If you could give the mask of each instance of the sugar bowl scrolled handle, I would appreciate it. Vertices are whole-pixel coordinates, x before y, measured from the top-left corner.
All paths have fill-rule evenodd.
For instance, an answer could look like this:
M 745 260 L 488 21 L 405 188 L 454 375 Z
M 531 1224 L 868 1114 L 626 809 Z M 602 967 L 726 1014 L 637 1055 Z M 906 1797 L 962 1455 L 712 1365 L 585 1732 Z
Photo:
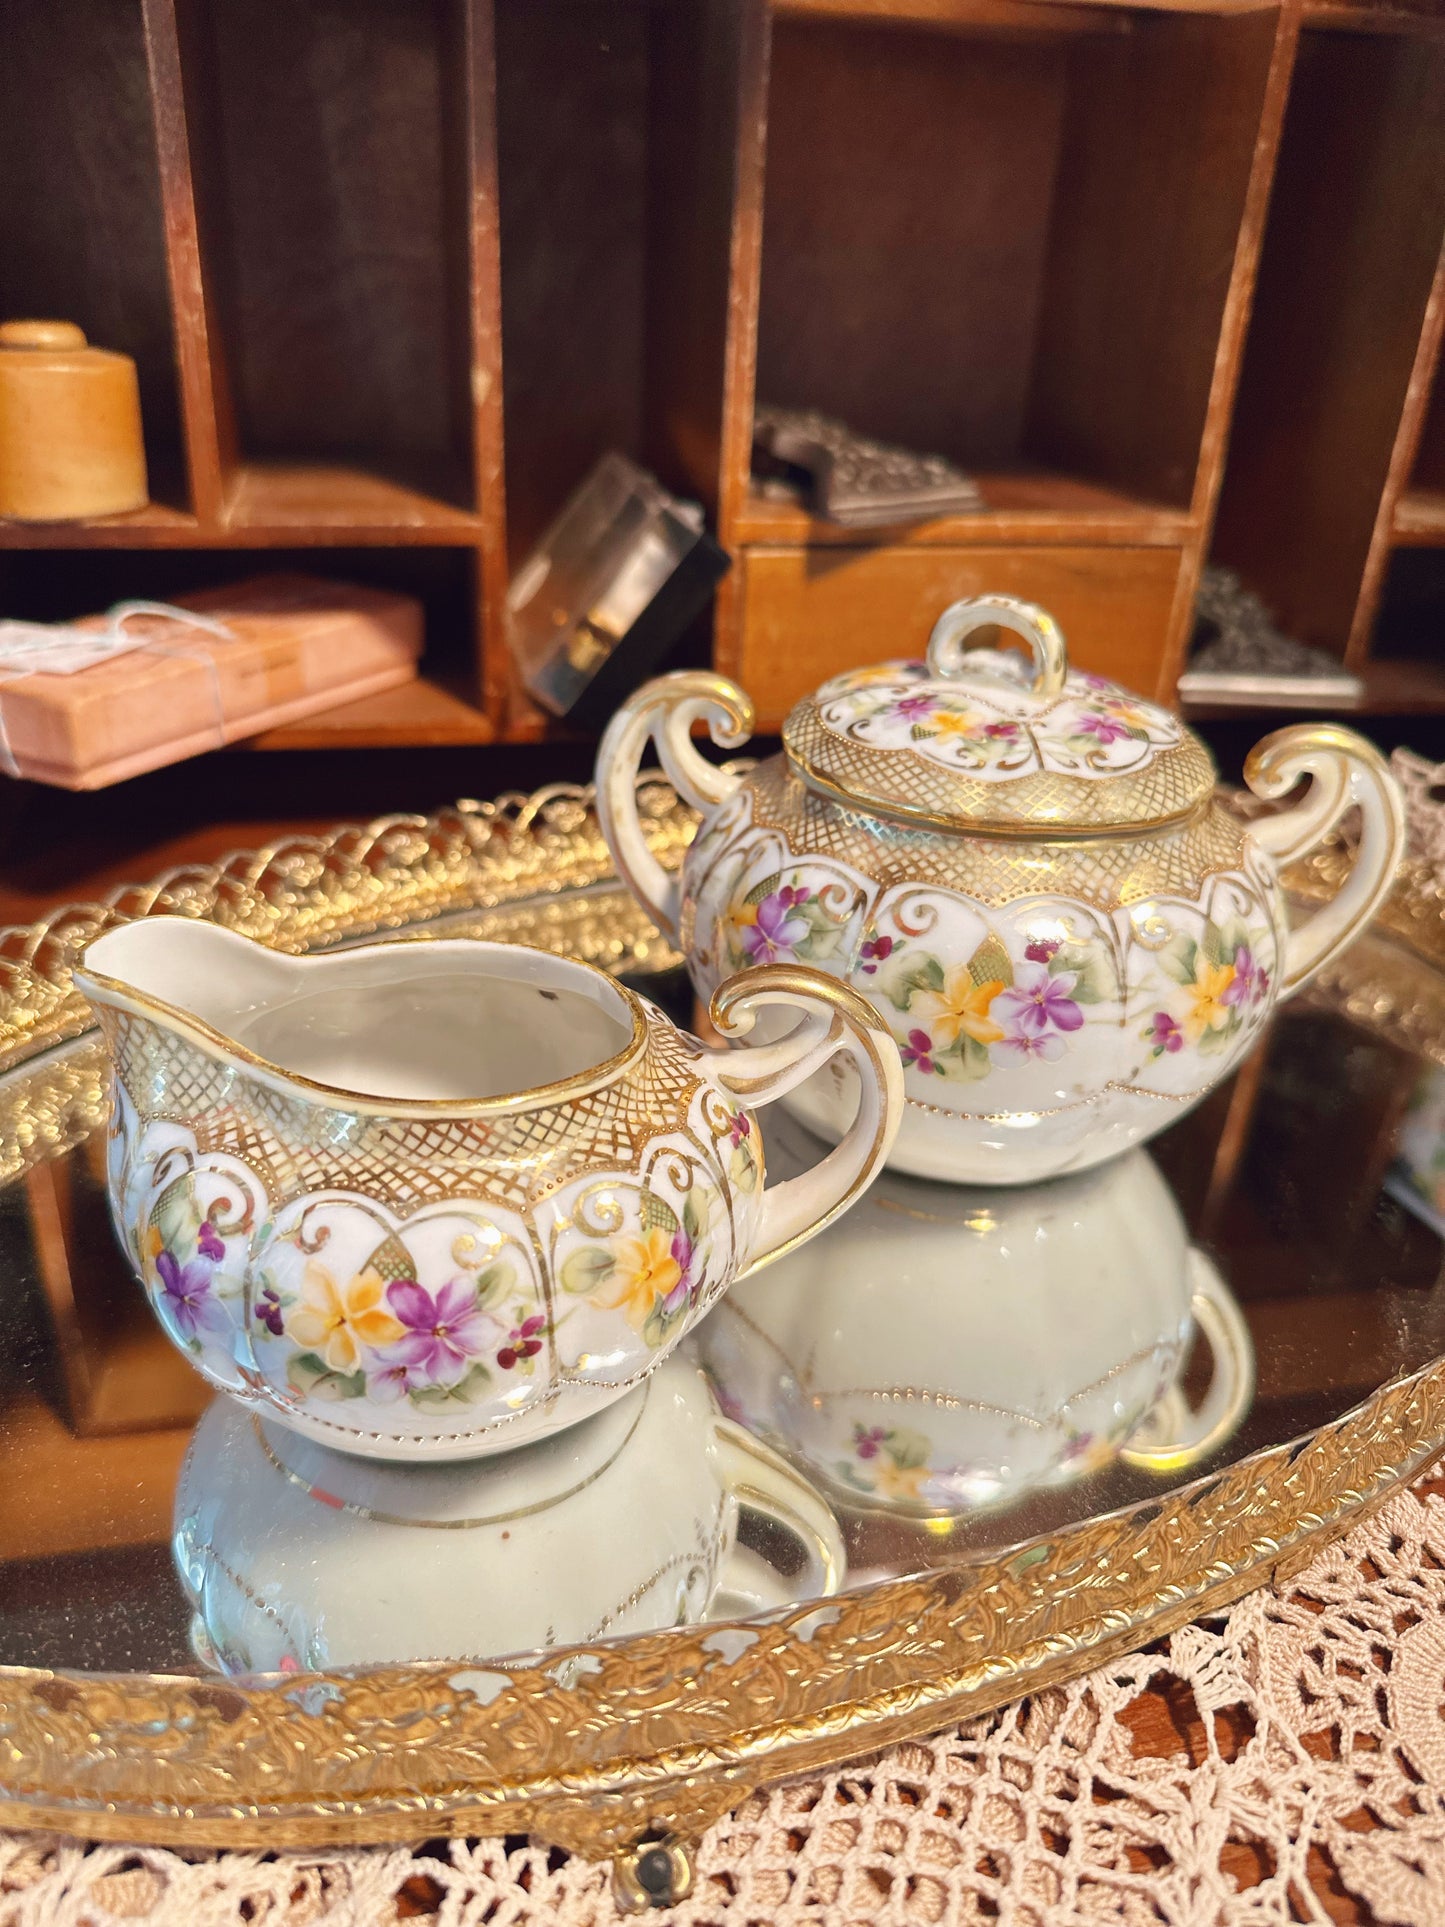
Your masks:
M 618 709 L 602 737 L 597 762 L 597 808 L 603 835 L 621 878 L 663 933 L 677 942 L 680 932 L 680 885 L 651 854 L 638 812 L 635 781 L 649 738 L 655 742 L 663 771 L 681 798 L 705 814 L 728 799 L 741 779 L 704 759 L 693 746 L 690 733 L 697 722 L 706 722 L 715 745 L 736 749 L 753 732 L 755 712 L 751 699 L 730 679 L 709 671 L 682 671 L 649 681 Z
M 712 997 L 710 1016 L 724 1038 L 746 1038 L 763 1010 L 776 1008 L 797 1010 L 802 1021 L 778 1041 L 709 1052 L 705 1060 L 710 1078 L 726 1097 L 755 1108 L 785 1096 L 840 1053 L 853 1061 L 862 1091 L 856 1116 L 839 1143 L 808 1172 L 766 1187 L 755 1241 L 740 1277 L 746 1277 L 827 1227 L 867 1188 L 884 1164 L 902 1120 L 905 1099 L 901 1058 L 890 1032 L 869 1001 L 851 987 L 808 966 L 781 963 L 754 968 L 728 979 Z
M 1197 1408 L 1191 1409 L 1179 1383 L 1174 1384 L 1137 1425 L 1119 1456 L 1133 1467 L 1158 1473 L 1174 1473 L 1205 1461 L 1231 1438 L 1252 1405 L 1256 1382 L 1255 1354 L 1251 1334 L 1243 1312 L 1211 1262 L 1196 1248 L 1188 1253 L 1192 1317 L 1208 1343 L 1214 1364 L 1208 1389 Z
M 1377 748 L 1358 733 L 1333 723 L 1286 726 L 1265 738 L 1253 749 L 1244 767 L 1245 782 L 1257 797 L 1271 802 L 1287 794 L 1301 776 L 1310 776 L 1310 787 L 1300 804 L 1252 824 L 1250 834 L 1256 845 L 1281 867 L 1318 847 L 1353 806 L 1361 811 L 1361 832 L 1353 870 L 1334 898 L 1286 936 L 1278 994 L 1282 1000 L 1294 994 L 1359 935 L 1379 908 L 1393 883 L 1407 840 L 1401 788 Z

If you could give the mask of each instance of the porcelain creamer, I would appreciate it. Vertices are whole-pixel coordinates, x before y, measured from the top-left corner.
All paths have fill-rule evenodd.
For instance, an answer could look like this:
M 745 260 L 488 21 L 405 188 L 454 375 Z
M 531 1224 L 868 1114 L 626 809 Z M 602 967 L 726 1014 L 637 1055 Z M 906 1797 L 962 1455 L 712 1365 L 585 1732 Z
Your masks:
M 328 955 L 289 957 L 201 921 L 157 916 L 116 928 L 89 945 L 76 978 L 98 1011 L 114 1067 L 108 1189 L 116 1228 L 168 1336 L 220 1387 L 325 1444 L 382 1457 L 461 1458 L 534 1440 L 621 1396 L 649 1372 L 736 1277 L 792 1248 L 844 1209 L 883 1161 L 902 1105 L 898 1059 L 870 1006 L 846 987 L 804 967 L 754 975 L 719 993 L 713 1015 L 724 1034 L 743 1035 L 760 1009 L 786 1009 L 795 1026 L 784 1042 L 709 1050 L 600 969 L 523 947 L 461 940 L 374 944 Z M 766 1188 L 755 1112 L 841 1050 L 853 1057 L 866 1097 L 848 1139 L 808 1174 Z

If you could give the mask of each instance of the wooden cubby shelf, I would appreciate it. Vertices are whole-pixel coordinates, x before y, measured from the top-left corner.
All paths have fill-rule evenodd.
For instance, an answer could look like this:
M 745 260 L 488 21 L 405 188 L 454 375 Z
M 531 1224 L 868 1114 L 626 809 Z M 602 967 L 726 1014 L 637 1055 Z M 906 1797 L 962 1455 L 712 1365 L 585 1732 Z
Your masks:
M 1445 712 L 1445 385 L 1436 374 L 1445 301 L 1445 20 L 1434 6 L 1190 0 L 416 0 L 0 0 L 0 315 L 57 314 L 137 358 L 154 503 L 135 515 L 43 527 L 0 523 L 0 610 L 51 618 L 288 561 L 409 589 L 425 601 L 428 643 L 418 684 L 264 736 L 261 749 L 497 745 L 564 736 L 521 693 L 504 642 L 509 575 L 601 453 L 619 448 L 701 503 L 735 562 L 718 595 L 712 659 L 745 682 L 770 728 L 798 694 L 846 664 L 917 649 L 946 601 L 994 588 L 1053 607 L 1079 660 L 1169 700 L 1188 650 L 1199 570 L 1209 556 L 1236 567 L 1290 628 L 1363 672 L 1366 713 Z M 978 479 L 983 512 L 863 533 L 829 524 L 750 479 L 757 404 L 823 408 L 868 434 L 949 455 Z

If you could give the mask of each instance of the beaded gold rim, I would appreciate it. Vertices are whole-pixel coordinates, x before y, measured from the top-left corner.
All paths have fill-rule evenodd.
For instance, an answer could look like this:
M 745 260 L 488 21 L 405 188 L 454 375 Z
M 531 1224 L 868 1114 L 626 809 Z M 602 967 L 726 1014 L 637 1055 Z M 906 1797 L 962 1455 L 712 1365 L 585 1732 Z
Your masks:
M 419 1666 L 288 1677 L 267 1688 L 160 1675 L 96 1675 L 0 1667 L 0 1823 L 137 1843 L 274 1848 L 526 1830 L 588 1855 L 623 1853 L 647 1835 L 695 1836 L 756 1787 L 787 1774 L 826 1767 L 978 1712 L 1108 1660 L 1293 1569 L 1434 1459 L 1445 1445 L 1445 1360 L 1383 1386 L 1336 1422 L 1135 1506 L 993 1556 L 792 1608 L 718 1638 L 716 1627 L 685 1628 L 485 1667 Z M 428 819 L 400 818 L 193 871 L 0 937 L 0 1114 L 8 1175 L 82 1137 L 100 1117 L 99 1050 L 80 1035 L 85 1015 L 68 983 L 68 964 L 106 919 L 178 907 L 299 949 L 445 917 L 480 935 L 523 930 L 531 941 L 646 970 L 673 959 L 612 878 L 587 792 L 560 788 Z M 647 785 L 645 818 L 660 860 L 677 862 L 696 821 L 662 785 Z M 1362 971 L 1343 995 L 1369 997 Z M 1435 970 L 1410 958 L 1417 986 Z

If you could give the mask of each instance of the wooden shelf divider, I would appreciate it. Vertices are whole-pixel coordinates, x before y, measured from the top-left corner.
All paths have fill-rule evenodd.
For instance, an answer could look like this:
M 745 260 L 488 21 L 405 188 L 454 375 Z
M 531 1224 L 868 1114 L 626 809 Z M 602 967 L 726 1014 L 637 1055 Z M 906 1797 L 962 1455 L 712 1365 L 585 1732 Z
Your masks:
M 470 332 L 469 394 L 475 495 L 480 519 L 475 627 L 481 650 L 480 685 L 484 709 L 494 725 L 503 725 L 513 678 L 504 625 L 508 574 L 503 409 L 500 219 L 496 126 L 496 59 L 492 0 L 464 0 L 463 59 L 467 157 L 468 305 Z
M 190 137 L 181 33 L 195 43 L 194 0 L 141 0 L 161 185 L 167 268 L 191 506 L 200 530 L 215 528 L 223 519 L 227 494 L 226 470 L 234 461 L 234 429 L 210 287 L 204 269 Z

